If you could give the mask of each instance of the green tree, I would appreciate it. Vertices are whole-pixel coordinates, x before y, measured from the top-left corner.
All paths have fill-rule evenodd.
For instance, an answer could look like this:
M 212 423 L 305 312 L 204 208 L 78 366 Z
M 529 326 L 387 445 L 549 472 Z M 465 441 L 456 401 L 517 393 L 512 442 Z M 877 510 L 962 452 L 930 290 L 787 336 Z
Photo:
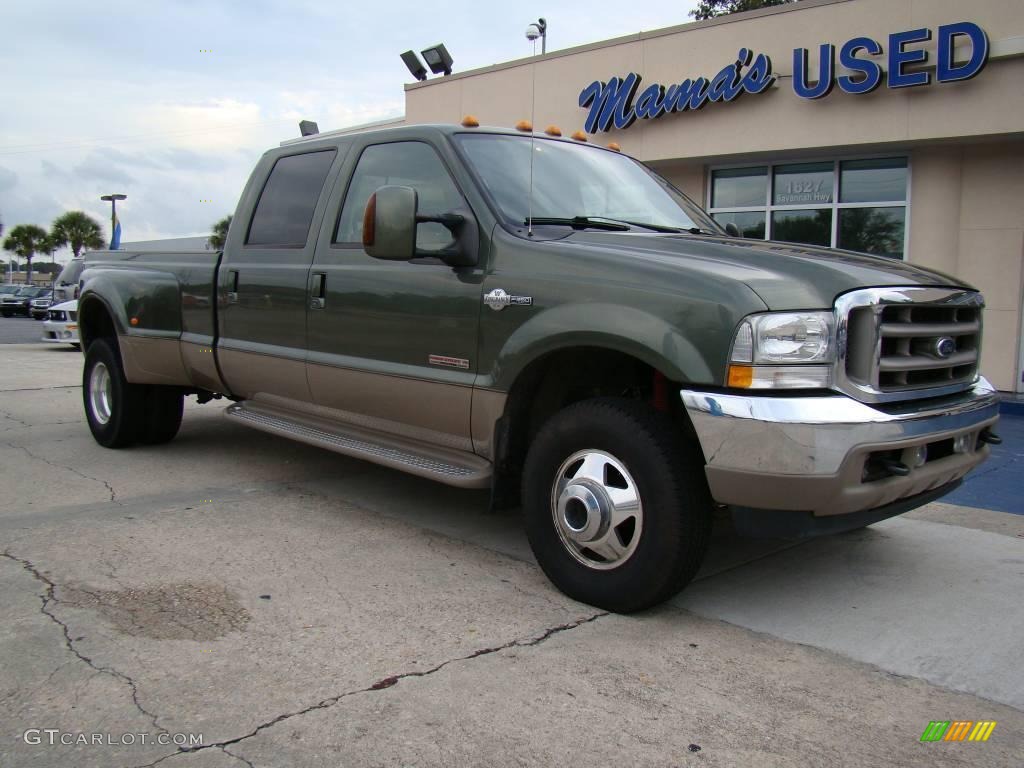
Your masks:
M 695 10 L 690 11 L 690 15 L 699 21 L 733 13 L 787 4 L 798 0 L 701 0 Z
M 30 283 L 32 278 L 32 258 L 36 253 L 45 252 L 49 244 L 47 232 L 42 228 L 35 225 L 18 225 L 13 228 L 3 243 L 3 248 L 21 258 L 25 259 L 27 268 L 26 283 Z
M 97 249 L 103 247 L 104 241 L 101 225 L 94 219 L 81 211 L 70 211 L 56 218 L 52 224 L 50 237 L 56 248 L 69 246 L 77 259 L 83 248 Z
M 209 243 L 212 248 L 216 250 L 220 250 L 224 248 L 229 229 L 232 219 L 232 215 L 228 215 L 214 224 L 212 228 L 212 232 L 209 238 Z

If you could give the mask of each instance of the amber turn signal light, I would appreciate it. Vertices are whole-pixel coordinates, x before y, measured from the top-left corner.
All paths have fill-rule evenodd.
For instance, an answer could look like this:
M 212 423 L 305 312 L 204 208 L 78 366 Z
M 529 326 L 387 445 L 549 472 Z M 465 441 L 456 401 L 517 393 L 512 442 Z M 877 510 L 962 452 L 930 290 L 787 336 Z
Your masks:
M 375 239 L 375 223 L 376 193 L 373 193 L 368 200 L 364 213 L 362 235 L 362 243 L 364 247 L 373 246 Z
M 730 387 L 743 388 L 749 388 L 753 381 L 753 369 L 751 366 L 737 365 L 730 365 L 728 371 L 727 385 Z

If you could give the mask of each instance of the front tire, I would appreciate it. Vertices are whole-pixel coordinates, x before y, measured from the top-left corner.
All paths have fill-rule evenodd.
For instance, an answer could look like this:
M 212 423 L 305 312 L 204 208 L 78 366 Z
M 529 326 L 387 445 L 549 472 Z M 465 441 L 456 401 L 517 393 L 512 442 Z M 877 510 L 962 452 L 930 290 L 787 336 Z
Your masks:
M 125 378 L 118 353 L 112 341 L 106 338 L 100 338 L 91 343 L 86 354 L 83 375 L 83 397 L 88 424 L 94 439 L 101 445 L 108 448 L 119 448 L 131 445 L 138 440 L 145 423 L 145 386 L 128 383 Z
M 610 611 L 628 613 L 656 605 L 676 593 L 692 579 L 702 563 L 710 537 L 713 506 L 703 473 L 703 460 L 667 417 L 641 402 L 614 398 L 604 398 L 577 403 L 559 412 L 546 423 L 530 446 L 523 475 L 523 497 L 526 528 L 532 550 L 548 578 L 570 597 Z

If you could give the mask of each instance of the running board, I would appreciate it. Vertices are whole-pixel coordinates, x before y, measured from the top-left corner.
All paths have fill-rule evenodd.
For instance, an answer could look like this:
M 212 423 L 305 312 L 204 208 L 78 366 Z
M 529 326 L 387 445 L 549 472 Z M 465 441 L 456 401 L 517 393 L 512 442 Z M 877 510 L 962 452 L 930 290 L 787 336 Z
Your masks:
M 410 440 L 387 435 L 371 430 L 334 423 L 326 424 L 306 416 L 244 401 L 229 407 L 224 411 L 228 418 L 266 432 L 279 435 L 349 456 L 368 461 L 457 487 L 470 488 L 490 487 L 493 467 L 490 462 L 474 454 L 420 444 Z

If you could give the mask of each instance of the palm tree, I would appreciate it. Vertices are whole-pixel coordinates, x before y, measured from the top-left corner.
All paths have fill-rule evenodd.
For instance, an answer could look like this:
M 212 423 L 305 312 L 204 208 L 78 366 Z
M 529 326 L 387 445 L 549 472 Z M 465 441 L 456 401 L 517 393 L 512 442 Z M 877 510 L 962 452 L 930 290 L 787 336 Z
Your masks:
M 44 229 L 35 225 L 18 225 L 13 228 L 3 243 L 3 248 L 26 260 L 27 267 L 26 284 L 32 283 L 31 262 L 36 252 L 44 252 L 48 244 L 48 235 Z
M 232 215 L 228 215 L 214 224 L 212 228 L 212 233 L 209 238 L 209 243 L 212 248 L 216 250 L 220 250 L 224 248 L 229 229 L 232 219 Z
M 51 229 L 51 237 L 55 247 L 70 246 L 76 259 L 84 248 L 96 249 L 103 247 L 104 243 L 101 226 L 95 219 L 80 211 L 69 211 L 54 220 Z

